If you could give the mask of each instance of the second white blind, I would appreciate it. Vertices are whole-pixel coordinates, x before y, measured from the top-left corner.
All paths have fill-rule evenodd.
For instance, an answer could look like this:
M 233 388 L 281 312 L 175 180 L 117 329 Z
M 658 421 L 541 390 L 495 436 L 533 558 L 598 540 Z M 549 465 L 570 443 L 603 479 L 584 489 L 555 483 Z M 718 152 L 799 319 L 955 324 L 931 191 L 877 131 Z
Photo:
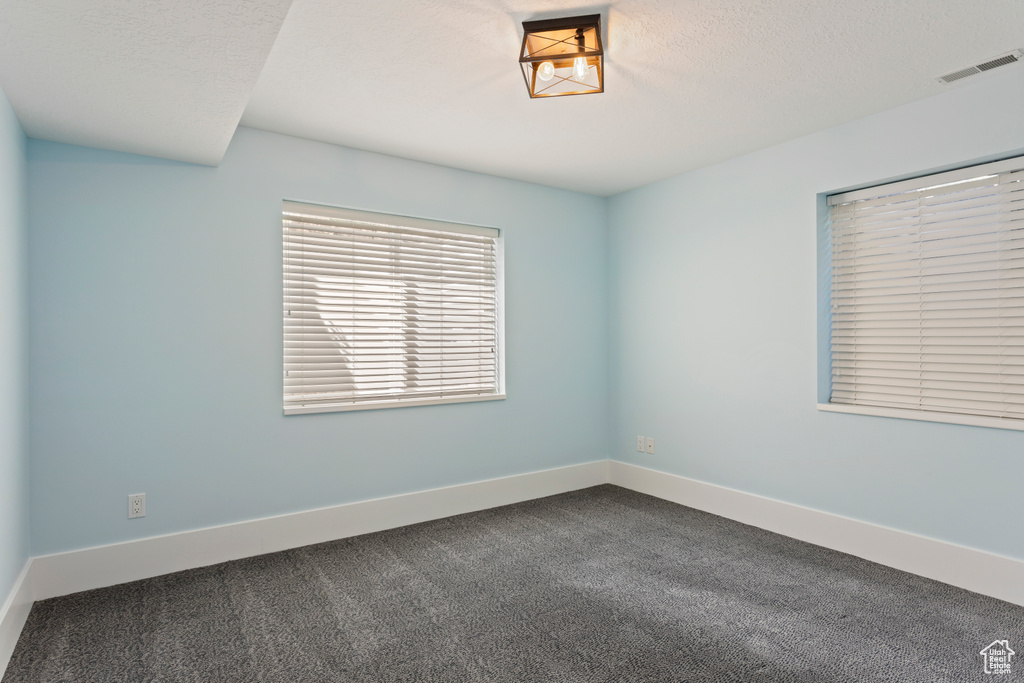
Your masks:
M 830 197 L 832 268 L 832 403 L 1024 419 L 1024 170 L 1024 161 L 1018 159 Z

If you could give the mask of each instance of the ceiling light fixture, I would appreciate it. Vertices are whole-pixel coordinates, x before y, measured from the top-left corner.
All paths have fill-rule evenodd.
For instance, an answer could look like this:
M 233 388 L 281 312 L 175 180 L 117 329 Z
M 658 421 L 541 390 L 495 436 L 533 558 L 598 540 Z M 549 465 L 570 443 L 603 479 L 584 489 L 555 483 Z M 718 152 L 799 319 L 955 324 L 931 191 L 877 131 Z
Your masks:
M 603 67 L 603 50 L 599 14 L 574 17 L 523 22 L 524 36 L 519 60 L 531 98 L 549 97 L 604 92 Z

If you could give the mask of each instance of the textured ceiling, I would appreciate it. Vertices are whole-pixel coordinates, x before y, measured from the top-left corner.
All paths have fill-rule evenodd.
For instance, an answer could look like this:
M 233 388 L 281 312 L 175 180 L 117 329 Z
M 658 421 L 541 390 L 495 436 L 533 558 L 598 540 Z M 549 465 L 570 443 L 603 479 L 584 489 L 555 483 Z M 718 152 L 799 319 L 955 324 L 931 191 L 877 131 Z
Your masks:
M 227 0 L 3 0 L 0 4 L 0 83 L 28 135 L 32 137 L 207 164 L 219 164 L 292 0 L 248 0 L 244 3 Z
M 941 92 L 936 76 L 1024 45 L 1024 1 L 1015 0 L 623 0 L 599 7 L 550 0 L 296 0 L 242 118 L 243 125 L 598 194 L 610 194 Z M 606 93 L 530 101 L 517 62 L 522 20 L 601 12 L 607 25 Z
M 582 6 L 559 0 L 213 0 L 5 0 L 0 3 L 0 82 L 30 136 L 206 163 L 218 163 L 241 114 L 243 125 L 446 165 L 599 194 L 611 194 L 941 92 L 933 77 L 1024 46 L 1023 0 L 633 0 Z M 606 93 L 530 101 L 517 62 L 522 20 L 600 12 L 606 24 Z

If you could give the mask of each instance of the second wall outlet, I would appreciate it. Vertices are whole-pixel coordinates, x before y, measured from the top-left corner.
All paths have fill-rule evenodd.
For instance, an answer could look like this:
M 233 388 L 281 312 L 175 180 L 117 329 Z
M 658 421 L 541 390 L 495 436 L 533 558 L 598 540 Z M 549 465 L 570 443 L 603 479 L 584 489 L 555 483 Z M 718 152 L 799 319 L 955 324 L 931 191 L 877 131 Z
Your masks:
M 637 439 L 637 443 L 636 450 L 639 452 L 644 452 L 645 448 L 645 437 L 638 434 Z
M 653 437 L 646 437 L 646 453 L 651 454 L 655 454 L 655 441 Z
M 146 513 L 146 504 L 145 493 L 138 494 L 131 494 L 128 498 L 128 519 L 145 517 Z

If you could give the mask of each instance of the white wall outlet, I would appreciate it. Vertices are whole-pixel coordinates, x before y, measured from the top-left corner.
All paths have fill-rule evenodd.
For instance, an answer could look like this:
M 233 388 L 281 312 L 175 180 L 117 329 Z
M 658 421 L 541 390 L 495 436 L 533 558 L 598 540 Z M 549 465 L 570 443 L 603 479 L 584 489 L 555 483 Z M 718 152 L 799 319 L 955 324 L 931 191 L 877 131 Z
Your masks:
M 145 493 L 141 493 L 139 494 L 132 494 L 128 496 L 128 518 L 130 519 L 144 517 L 146 516 L 146 502 Z
M 646 437 L 646 454 L 655 454 L 655 441 L 653 437 Z
M 645 448 L 645 437 L 638 435 L 637 438 L 636 450 L 639 452 L 644 452 Z

